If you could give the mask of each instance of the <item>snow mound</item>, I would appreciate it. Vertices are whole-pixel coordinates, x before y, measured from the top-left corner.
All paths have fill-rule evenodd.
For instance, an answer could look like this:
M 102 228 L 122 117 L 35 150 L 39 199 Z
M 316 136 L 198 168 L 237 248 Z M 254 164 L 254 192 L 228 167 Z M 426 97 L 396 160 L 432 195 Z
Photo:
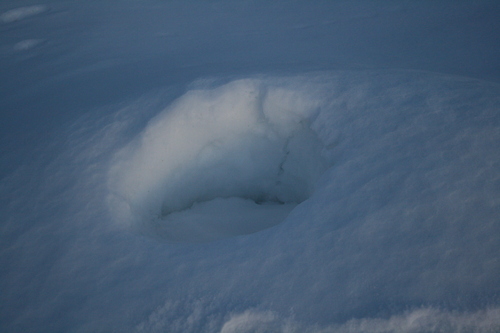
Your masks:
M 151 121 L 143 132 L 114 158 L 109 174 L 110 208 L 117 220 L 153 236 L 172 241 L 202 242 L 227 237 L 252 233 L 275 225 L 284 220 L 292 209 L 311 195 L 320 176 L 330 164 L 324 153 L 325 146 L 309 125 L 319 112 L 320 104 L 307 89 L 255 79 L 235 80 L 219 87 L 208 87 L 189 91 Z

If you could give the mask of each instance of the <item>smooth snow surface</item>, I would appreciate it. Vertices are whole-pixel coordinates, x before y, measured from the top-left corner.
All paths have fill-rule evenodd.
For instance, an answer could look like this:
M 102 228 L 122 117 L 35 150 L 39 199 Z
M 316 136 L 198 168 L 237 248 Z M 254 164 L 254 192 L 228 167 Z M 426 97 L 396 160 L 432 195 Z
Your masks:
M 41 5 L 31 5 L 33 6 L 21 7 L 12 9 L 5 12 L 0 15 L 0 20 L 4 23 L 11 23 L 25 19 L 42 13 L 48 10 L 47 6 Z

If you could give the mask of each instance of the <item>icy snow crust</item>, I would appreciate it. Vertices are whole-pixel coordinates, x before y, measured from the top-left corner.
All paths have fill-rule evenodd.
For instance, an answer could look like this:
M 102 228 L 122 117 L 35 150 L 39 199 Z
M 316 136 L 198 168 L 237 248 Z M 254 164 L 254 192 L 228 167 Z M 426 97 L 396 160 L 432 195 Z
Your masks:
M 36 151 L 31 165 L 2 180 L 2 192 L 9 200 L 7 217 L 2 227 L 2 256 L 3 260 L 2 327 L 7 331 L 32 331 L 45 326 L 52 331 L 105 332 L 500 332 L 500 260 L 500 149 L 500 88 L 496 84 L 465 78 L 410 71 L 349 71 L 282 77 L 256 77 L 196 82 L 165 109 L 166 92 L 153 93 L 128 104 L 100 109 L 79 119 L 41 152 Z

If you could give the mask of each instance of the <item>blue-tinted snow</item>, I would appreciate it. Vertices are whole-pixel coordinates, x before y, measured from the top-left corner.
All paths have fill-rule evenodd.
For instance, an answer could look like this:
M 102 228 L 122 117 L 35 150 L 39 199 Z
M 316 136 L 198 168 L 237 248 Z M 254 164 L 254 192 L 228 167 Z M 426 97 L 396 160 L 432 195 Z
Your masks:
M 499 5 L 494 2 L 382 2 L 144 1 L 71 2 L 4 1 L 0 5 L 1 132 L 0 329 L 7 332 L 364 332 L 495 332 L 500 330 L 499 283 L 500 141 Z M 150 232 L 153 224 L 163 230 L 174 214 L 185 214 L 177 222 L 190 225 L 173 239 L 163 232 Z M 203 233 L 203 220 L 213 224 L 222 216 L 225 227 L 193 244 Z M 112 203 L 117 201 L 130 207 L 145 207 L 154 214 L 129 214 Z M 299 195 L 287 200 L 278 184 L 283 179 Z M 288 200 L 294 204 L 276 216 L 266 209 L 286 206 Z M 225 233 L 233 216 L 240 226 Z M 255 229 L 248 216 L 260 219 Z M 161 157 L 170 159 L 162 172 Z

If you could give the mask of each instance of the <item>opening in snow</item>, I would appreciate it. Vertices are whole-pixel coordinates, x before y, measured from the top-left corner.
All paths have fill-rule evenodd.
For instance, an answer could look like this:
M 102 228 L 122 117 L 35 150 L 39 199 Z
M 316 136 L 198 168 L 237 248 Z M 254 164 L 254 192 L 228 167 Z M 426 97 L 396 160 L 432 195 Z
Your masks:
M 112 213 L 117 219 L 156 237 L 172 241 L 202 242 L 227 237 L 252 233 L 276 225 L 285 219 L 293 208 L 310 196 L 319 177 L 329 165 L 322 155 L 323 144 L 309 125 L 319 111 L 319 102 L 302 90 L 253 79 L 235 81 L 216 88 L 191 90 L 150 122 L 141 135 L 121 151 L 115 158 L 110 170 L 109 181 L 110 194 L 109 201 Z

